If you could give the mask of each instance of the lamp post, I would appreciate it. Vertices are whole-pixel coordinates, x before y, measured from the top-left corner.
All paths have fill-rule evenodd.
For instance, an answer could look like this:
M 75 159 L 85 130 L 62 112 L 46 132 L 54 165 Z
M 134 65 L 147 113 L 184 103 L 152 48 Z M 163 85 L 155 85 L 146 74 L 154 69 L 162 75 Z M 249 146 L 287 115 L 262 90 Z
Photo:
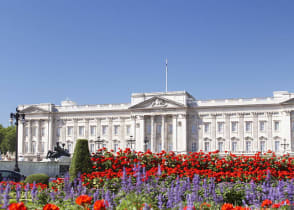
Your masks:
M 284 154 L 286 152 L 286 148 L 290 145 L 287 143 L 286 144 L 286 139 L 284 139 L 284 143 L 280 145 L 283 146 L 284 150 Z
M 10 116 L 10 121 L 12 125 L 14 120 L 15 120 L 16 132 L 16 139 L 15 156 L 15 166 L 14 171 L 19 172 L 20 172 L 20 170 L 18 166 L 18 121 L 21 120 L 24 124 L 25 119 L 25 115 L 24 113 L 20 113 L 20 112 L 16 107 L 16 113 L 11 113 Z
M 133 148 L 135 145 L 136 140 L 132 138 L 134 137 L 132 136 L 131 135 L 129 140 L 127 140 L 128 146 L 130 148 L 134 150 L 134 148 Z
M 146 135 L 144 140 L 145 148 L 145 153 L 148 149 L 148 147 L 149 141 Z
M 100 136 L 98 136 L 96 142 L 95 140 L 95 144 L 98 144 L 98 149 L 100 149 L 100 145 L 103 145 L 104 141 L 103 139 L 102 141 Z

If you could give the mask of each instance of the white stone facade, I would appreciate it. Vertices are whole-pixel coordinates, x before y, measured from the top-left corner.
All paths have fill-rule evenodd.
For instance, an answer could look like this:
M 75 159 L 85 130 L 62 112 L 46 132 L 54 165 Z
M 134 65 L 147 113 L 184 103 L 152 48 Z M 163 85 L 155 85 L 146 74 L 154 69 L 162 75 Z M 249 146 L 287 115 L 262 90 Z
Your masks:
M 131 95 L 131 103 L 123 104 L 89 105 L 78 105 L 74 102 L 67 100 L 58 105 L 51 104 L 19 105 L 18 109 L 26 115 L 26 123 L 19 123 L 19 152 L 25 159 L 34 160 L 38 157 L 44 158 L 49 150 L 52 150 L 56 142 L 64 143 L 66 148 L 72 153 L 77 139 L 84 138 L 89 140 L 89 148 L 92 153 L 98 148 L 104 146 L 110 149 L 117 150 L 121 148 L 131 147 L 139 151 L 144 151 L 149 148 L 153 152 L 158 152 L 162 150 L 183 153 L 202 150 L 206 152 L 218 150 L 221 152 L 230 151 L 237 154 L 252 154 L 258 151 L 266 151 L 271 150 L 279 154 L 294 152 L 294 94 L 286 91 L 275 91 L 273 97 L 243 99 L 197 100 L 185 91 L 175 91 L 173 92 L 143 93 L 136 93 Z

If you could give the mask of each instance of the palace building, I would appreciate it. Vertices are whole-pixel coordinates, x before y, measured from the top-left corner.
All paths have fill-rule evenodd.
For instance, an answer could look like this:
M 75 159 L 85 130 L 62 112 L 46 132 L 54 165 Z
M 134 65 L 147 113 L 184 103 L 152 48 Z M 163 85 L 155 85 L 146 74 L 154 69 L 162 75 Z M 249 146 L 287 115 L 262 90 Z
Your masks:
M 145 151 L 149 148 L 152 152 L 171 151 L 182 153 L 201 151 L 207 152 L 218 150 L 222 153 L 228 151 L 237 154 L 252 154 L 259 151 L 264 152 L 271 150 L 279 154 L 294 153 L 294 94 L 286 91 L 275 91 L 272 97 L 206 100 L 198 100 L 186 91 L 172 91 L 168 92 L 140 93 L 132 93 L 130 103 L 114 104 L 79 105 L 69 100 L 62 101 L 60 105 L 47 103 L 27 105 L 19 105 L 18 109 L 25 114 L 26 122 L 19 123 L 18 138 L 18 152 L 26 160 L 44 159 L 48 151 L 53 149 L 57 141 L 73 154 L 76 140 L 81 138 L 89 140 L 89 152 L 94 152 L 99 148 L 105 147 L 116 151 L 128 147 L 140 151 Z

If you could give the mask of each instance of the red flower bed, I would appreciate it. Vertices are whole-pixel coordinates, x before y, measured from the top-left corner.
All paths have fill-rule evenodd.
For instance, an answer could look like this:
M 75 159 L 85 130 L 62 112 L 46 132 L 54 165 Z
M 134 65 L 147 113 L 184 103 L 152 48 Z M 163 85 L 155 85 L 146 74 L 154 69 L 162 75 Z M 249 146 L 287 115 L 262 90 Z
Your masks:
M 206 154 L 202 152 L 198 152 L 186 154 L 181 154 L 177 155 L 173 152 L 166 153 L 165 151 L 156 154 L 149 151 L 144 153 L 140 152 L 134 152 L 129 149 L 123 151 L 121 150 L 115 154 L 103 148 L 91 157 L 94 164 L 93 168 L 94 172 L 87 174 L 83 174 L 82 177 L 85 183 L 94 179 L 103 182 L 104 178 L 110 179 L 112 178 L 121 177 L 123 173 L 123 168 L 125 168 L 127 175 L 134 175 L 134 171 L 132 170 L 139 162 L 146 171 L 146 179 L 150 176 L 157 176 L 159 165 L 161 172 L 161 177 L 165 177 L 168 176 L 173 178 L 186 176 L 192 178 L 196 173 L 202 177 L 214 177 L 217 182 L 224 181 L 229 181 L 233 182 L 238 180 L 246 182 L 253 180 L 258 182 L 263 181 L 266 177 L 268 172 L 277 179 L 290 179 L 294 178 L 294 158 L 287 155 L 278 158 L 274 153 L 270 152 L 264 154 L 258 153 L 253 156 L 247 156 L 245 155 L 237 156 L 233 154 L 229 154 L 224 157 L 220 157 L 218 151 Z

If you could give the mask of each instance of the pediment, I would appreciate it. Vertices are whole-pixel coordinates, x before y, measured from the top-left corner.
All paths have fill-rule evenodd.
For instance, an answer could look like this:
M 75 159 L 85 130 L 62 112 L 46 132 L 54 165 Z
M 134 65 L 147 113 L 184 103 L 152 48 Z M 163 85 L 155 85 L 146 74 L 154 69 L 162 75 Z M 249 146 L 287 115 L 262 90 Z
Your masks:
M 31 113 L 29 114 L 34 113 L 48 113 L 48 111 L 43 109 L 36 106 L 30 106 L 20 111 L 23 113 Z
M 131 109 L 152 109 L 169 108 L 182 108 L 186 107 L 182 104 L 165 98 L 156 96 L 154 97 L 153 97 L 144 101 L 134 105 L 128 108 Z

